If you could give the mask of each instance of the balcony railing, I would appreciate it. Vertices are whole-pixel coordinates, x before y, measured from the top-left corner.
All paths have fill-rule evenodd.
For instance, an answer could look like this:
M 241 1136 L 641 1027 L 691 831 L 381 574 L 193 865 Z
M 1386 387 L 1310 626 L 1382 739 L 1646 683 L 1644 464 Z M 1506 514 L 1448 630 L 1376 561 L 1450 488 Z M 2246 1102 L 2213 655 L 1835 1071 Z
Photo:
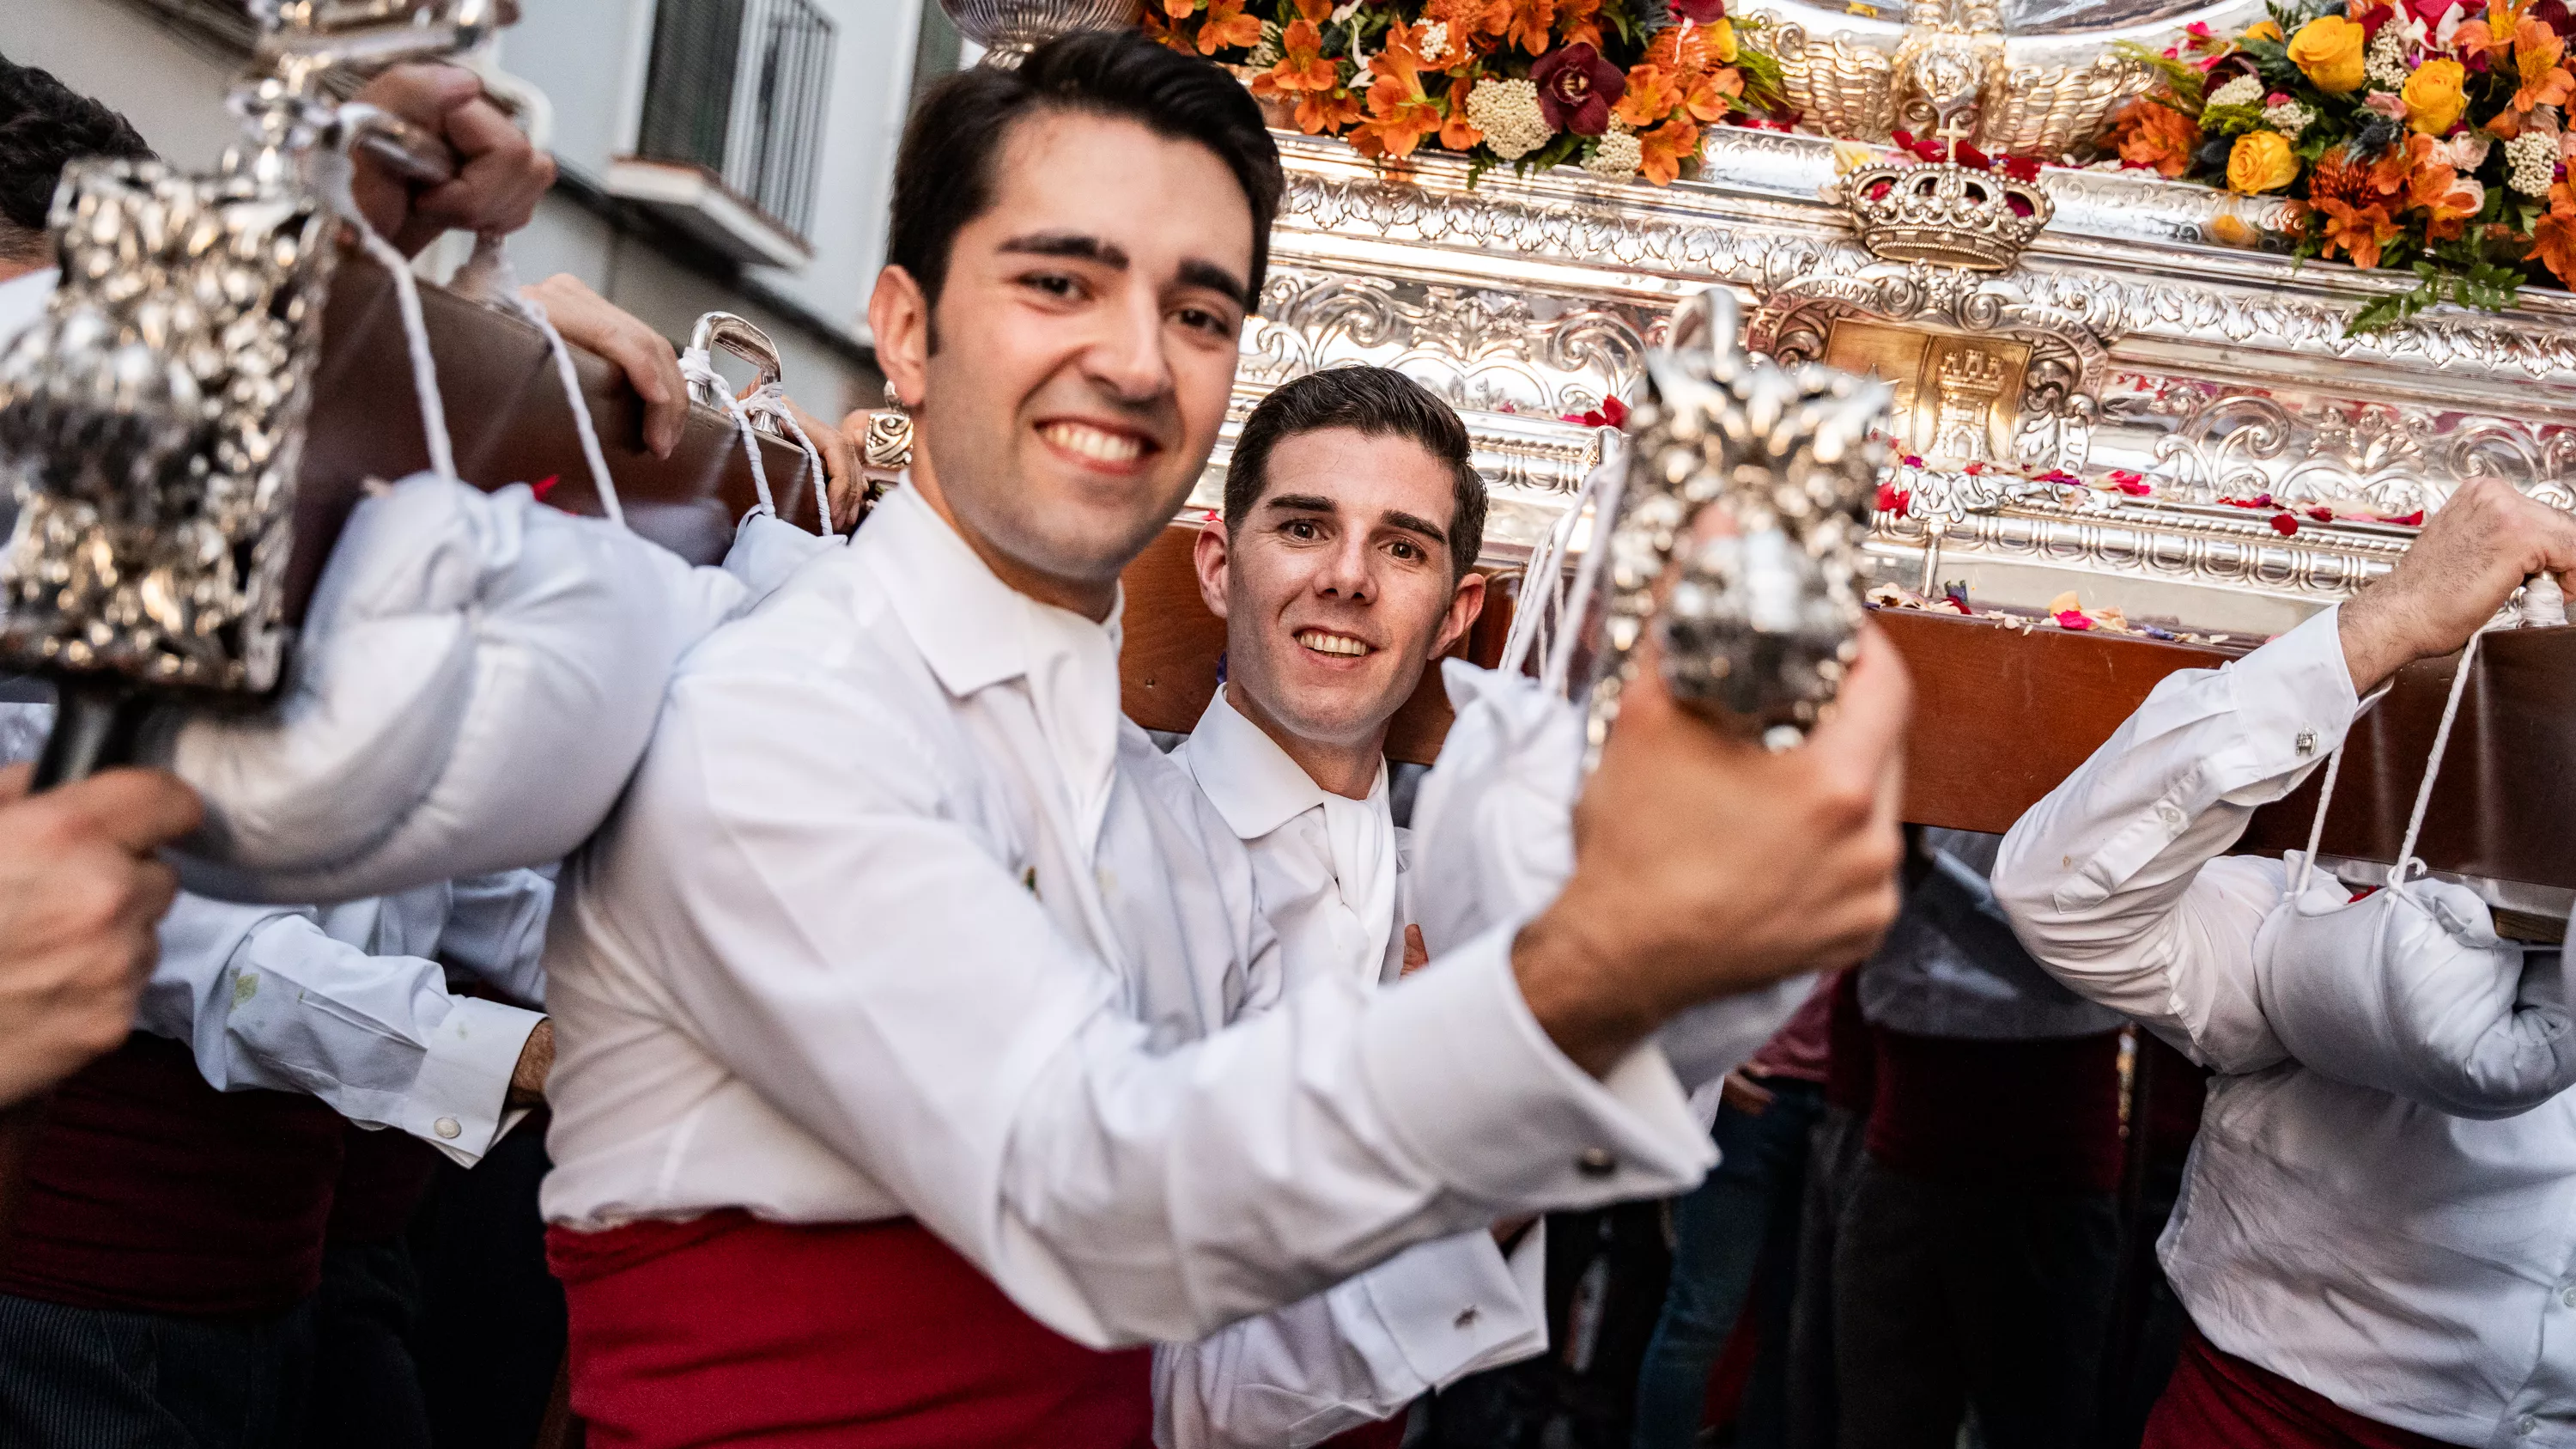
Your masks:
M 802 245 L 811 221 L 816 168 L 827 105 L 833 47 L 833 24 L 808 0 L 660 0 L 636 159 L 695 167 Z

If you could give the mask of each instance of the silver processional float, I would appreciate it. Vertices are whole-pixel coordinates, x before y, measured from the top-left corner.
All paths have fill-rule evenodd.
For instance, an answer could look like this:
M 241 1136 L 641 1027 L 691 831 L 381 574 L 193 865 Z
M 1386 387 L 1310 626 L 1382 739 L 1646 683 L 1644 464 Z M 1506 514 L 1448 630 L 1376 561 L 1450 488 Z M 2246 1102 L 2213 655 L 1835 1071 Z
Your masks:
M 278 686 L 292 633 L 284 608 L 298 468 L 311 410 L 322 317 L 347 204 L 348 150 L 362 144 L 416 180 L 442 179 L 444 148 L 374 107 L 336 102 L 322 84 L 336 65 L 385 65 L 470 51 L 507 19 L 502 0 L 252 0 L 261 35 L 252 65 L 228 96 L 243 133 L 211 175 L 189 175 L 154 161 L 88 161 L 69 168 L 51 214 L 62 277 L 46 317 L 0 355 L 0 471 L 18 510 L 0 565 L 0 669 L 47 676 L 59 687 L 56 724 L 37 770 L 37 789 L 78 778 L 129 755 L 152 703 L 179 699 L 210 708 L 258 701 Z

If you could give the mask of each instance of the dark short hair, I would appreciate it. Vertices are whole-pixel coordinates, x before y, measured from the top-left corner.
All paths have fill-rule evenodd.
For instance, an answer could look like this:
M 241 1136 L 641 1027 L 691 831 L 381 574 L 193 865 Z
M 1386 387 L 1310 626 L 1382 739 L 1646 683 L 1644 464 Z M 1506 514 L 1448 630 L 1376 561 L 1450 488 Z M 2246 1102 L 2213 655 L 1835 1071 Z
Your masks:
M 1241 83 L 1212 63 L 1165 48 L 1133 30 L 1072 32 L 1040 46 L 1014 69 L 974 68 L 949 77 L 927 92 L 908 122 L 897 161 L 886 259 L 911 274 L 933 306 L 941 294 L 955 236 L 992 206 L 997 160 L 1016 122 L 1033 115 L 1068 112 L 1132 120 L 1165 137 L 1201 144 L 1222 160 L 1241 187 L 1252 214 L 1253 236 L 1247 303 L 1256 305 L 1265 279 L 1270 230 L 1284 187 L 1277 151 L 1255 102 Z
M 45 70 L 18 65 L 0 56 L 0 260 L 32 262 L 46 260 L 48 214 L 66 163 L 84 158 L 147 159 L 154 153 L 122 115 L 98 102 L 74 92 Z
M 1470 435 L 1455 410 L 1417 382 L 1394 369 L 1371 366 L 1340 366 L 1312 372 L 1281 385 L 1265 397 L 1246 420 L 1233 450 L 1225 486 L 1224 515 L 1230 539 L 1239 529 L 1265 491 L 1270 455 L 1287 438 L 1332 428 L 1348 428 L 1369 436 L 1397 436 L 1417 443 L 1452 471 L 1454 506 L 1447 537 L 1455 579 L 1462 579 L 1480 555 L 1488 504 L 1485 483 L 1472 463 Z

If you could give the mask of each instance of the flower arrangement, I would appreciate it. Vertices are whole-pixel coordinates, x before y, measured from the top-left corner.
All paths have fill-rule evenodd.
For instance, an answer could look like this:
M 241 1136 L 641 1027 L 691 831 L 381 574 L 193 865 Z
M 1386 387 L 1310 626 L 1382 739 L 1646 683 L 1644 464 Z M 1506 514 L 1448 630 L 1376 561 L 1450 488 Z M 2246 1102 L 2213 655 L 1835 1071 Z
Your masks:
M 2414 272 L 2418 286 L 2362 308 L 2349 329 L 2359 334 L 2392 325 L 2441 300 L 2500 311 L 2526 282 L 2576 283 L 2576 195 L 2564 179 L 2576 136 L 2563 129 L 2576 82 L 2566 49 L 2576 24 L 2563 0 L 2487 0 L 2481 11 L 2460 0 L 2331 0 L 2320 6 L 2272 5 L 2271 18 L 2224 37 L 2199 24 L 2163 53 L 2131 49 L 2161 72 L 2159 86 L 2114 114 L 2100 143 L 2123 163 L 2252 195 L 2282 195 L 2294 200 L 2298 254 Z
M 1730 120 L 1785 129 L 1777 62 L 1739 41 L 1721 0 L 1163 0 L 1148 0 L 1145 28 L 1165 44 L 1233 66 L 1277 119 L 1311 134 L 1340 136 L 1371 157 L 1405 157 L 1426 146 L 1470 156 L 1478 169 L 1505 163 L 1522 170 L 1573 162 L 1606 179 L 1667 183 L 1696 170 L 1704 127 Z

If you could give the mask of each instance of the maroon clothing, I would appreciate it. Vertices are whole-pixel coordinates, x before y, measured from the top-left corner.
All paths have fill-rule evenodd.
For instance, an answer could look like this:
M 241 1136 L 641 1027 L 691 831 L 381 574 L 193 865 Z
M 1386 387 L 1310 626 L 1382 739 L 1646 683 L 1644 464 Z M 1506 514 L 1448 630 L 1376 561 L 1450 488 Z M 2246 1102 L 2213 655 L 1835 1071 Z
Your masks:
M 2187 1334 L 2177 1365 L 2148 1422 L 2141 1449 L 2447 1449 L 2443 1441 L 2364 1418 L 2283 1377 L 2213 1347 L 2195 1329 Z
M 334 1243 L 382 1243 L 401 1235 L 434 1178 L 440 1155 L 432 1145 L 397 1130 L 368 1130 L 349 1123 L 345 1127 L 345 1154 L 328 1217 L 327 1238 Z
M 1828 1082 L 1832 1044 L 1832 1020 L 1837 979 L 1822 979 L 1793 1015 L 1754 1055 L 1745 1068 L 1748 1075 L 1760 1077 L 1783 1077 L 1821 1084 Z
M 2140 1060 L 2147 1069 L 2146 1144 L 2149 1161 L 2178 1164 L 2186 1157 L 2200 1123 L 2210 1072 L 2147 1030 L 2137 1032 Z
M 2117 1030 L 2069 1039 L 1979 1040 L 1926 1037 L 1872 1025 L 1878 1075 L 1865 1146 L 1888 1169 L 1919 1180 L 2038 1192 L 2107 1193 L 2117 1189 L 2121 1176 L 2119 1034 Z
M 139 1033 L 62 1085 L 50 1104 L 25 1160 L 18 1221 L 0 1265 L 0 1292 L 75 1307 L 190 1316 L 275 1314 L 309 1296 L 319 1281 L 324 1229 L 343 1156 L 344 1119 L 313 1096 L 273 1091 L 219 1092 L 205 1081 L 185 1043 Z
M 591 1449 L 1131 1449 L 1151 1446 L 1151 1349 L 1098 1352 L 1060 1336 L 1023 1312 L 975 1266 L 911 1219 L 804 1226 L 770 1223 L 726 1209 L 686 1222 L 646 1221 L 597 1232 L 548 1229 L 548 1262 L 565 1286 L 570 1319 L 568 1358 L 572 1409 L 585 1423 Z

